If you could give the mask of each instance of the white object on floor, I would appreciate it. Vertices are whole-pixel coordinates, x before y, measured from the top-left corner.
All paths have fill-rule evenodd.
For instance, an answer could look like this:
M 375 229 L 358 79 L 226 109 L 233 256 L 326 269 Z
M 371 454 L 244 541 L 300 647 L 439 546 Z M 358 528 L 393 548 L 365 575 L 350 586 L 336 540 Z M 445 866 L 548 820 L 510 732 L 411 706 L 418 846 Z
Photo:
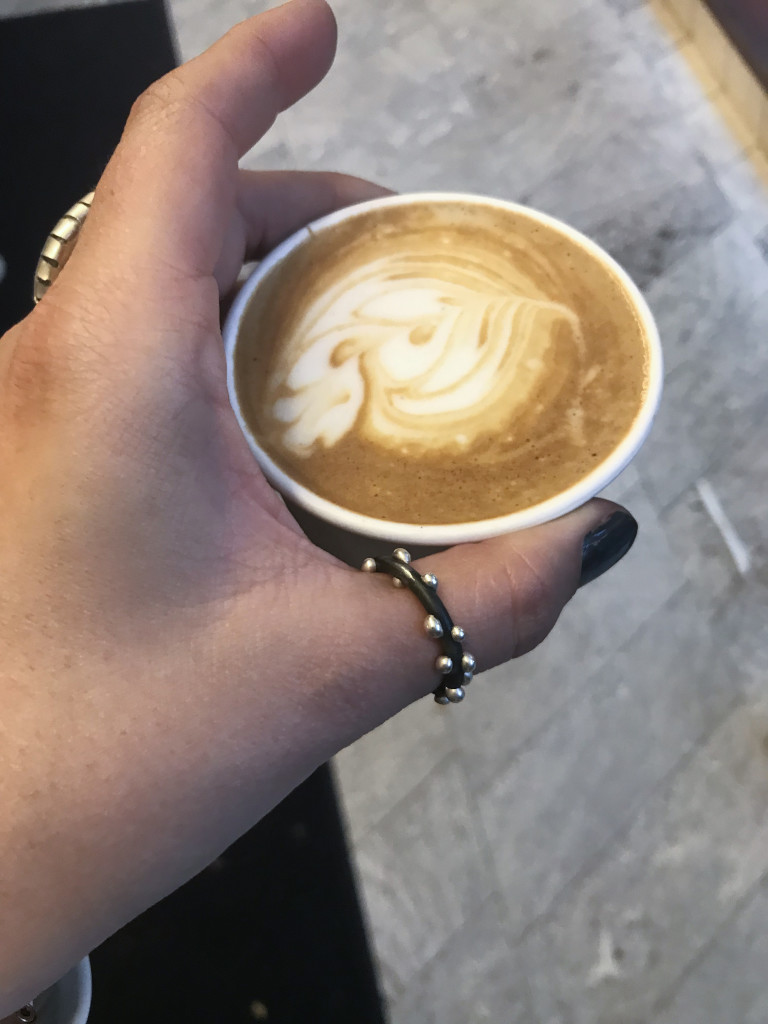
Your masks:
M 712 485 L 704 477 L 696 482 L 696 488 L 703 505 L 720 533 L 725 544 L 739 572 L 742 576 L 746 575 L 751 566 L 751 558 L 749 550 L 738 534 L 735 528 L 727 516 L 720 500 Z

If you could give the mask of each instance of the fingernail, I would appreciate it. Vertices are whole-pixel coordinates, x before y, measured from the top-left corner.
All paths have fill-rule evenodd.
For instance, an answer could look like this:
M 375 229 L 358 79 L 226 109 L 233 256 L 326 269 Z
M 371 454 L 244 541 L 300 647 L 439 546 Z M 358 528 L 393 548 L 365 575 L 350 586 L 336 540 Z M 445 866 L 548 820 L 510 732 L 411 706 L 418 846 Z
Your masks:
M 585 536 L 582 548 L 582 565 L 579 586 L 583 586 L 602 575 L 623 558 L 633 545 L 638 531 L 638 524 L 632 515 L 623 509 L 613 513 L 599 526 Z

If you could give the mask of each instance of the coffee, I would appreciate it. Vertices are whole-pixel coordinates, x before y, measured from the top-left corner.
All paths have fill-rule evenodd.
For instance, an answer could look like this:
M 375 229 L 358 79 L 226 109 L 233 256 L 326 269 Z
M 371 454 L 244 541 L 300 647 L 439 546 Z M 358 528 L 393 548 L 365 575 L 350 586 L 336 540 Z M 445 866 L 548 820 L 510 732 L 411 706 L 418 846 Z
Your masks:
M 235 384 L 242 413 L 261 448 L 294 480 L 340 506 L 378 519 L 419 524 L 451 524 L 493 518 L 534 506 L 574 486 L 606 459 L 627 435 L 642 406 L 648 385 L 649 357 L 646 331 L 619 275 L 570 235 L 521 210 L 478 203 L 426 203 L 376 207 L 323 230 L 292 251 L 264 278 L 242 315 L 235 354 Z

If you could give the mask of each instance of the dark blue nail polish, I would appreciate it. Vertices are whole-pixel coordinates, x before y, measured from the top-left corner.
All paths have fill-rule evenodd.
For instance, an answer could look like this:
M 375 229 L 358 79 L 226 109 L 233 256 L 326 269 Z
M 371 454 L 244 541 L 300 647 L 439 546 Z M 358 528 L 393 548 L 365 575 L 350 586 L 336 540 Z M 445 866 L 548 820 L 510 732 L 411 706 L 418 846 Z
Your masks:
M 599 526 L 585 536 L 582 548 L 582 565 L 579 586 L 583 586 L 602 575 L 624 557 L 634 543 L 638 529 L 638 524 L 632 515 L 625 510 L 618 510 L 613 513 Z

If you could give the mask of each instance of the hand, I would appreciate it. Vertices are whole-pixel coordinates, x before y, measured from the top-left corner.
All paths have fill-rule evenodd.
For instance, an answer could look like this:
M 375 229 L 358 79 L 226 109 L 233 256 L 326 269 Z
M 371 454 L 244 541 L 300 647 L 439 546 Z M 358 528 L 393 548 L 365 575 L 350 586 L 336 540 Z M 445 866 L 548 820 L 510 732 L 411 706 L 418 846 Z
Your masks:
M 313 217 L 384 191 L 357 179 L 329 174 L 239 172 L 237 162 L 282 111 L 317 84 L 333 61 L 334 17 L 322 0 L 296 1 L 239 25 L 209 51 L 156 83 L 136 103 L 120 143 L 96 190 L 94 205 L 71 260 L 40 305 L 0 341 L 0 802 L 0 1016 L 36 994 L 110 933 L 198 871 L 334 752 L 437 685 L 433 647 L 420 632 L 422 614 L 413 597 L 342 565 L 307 541 L 257 469 L 228 404 L 218 305 L 242 266 Z M 442 594 L 483 668 L 523 653 L 544 638 L 579 581 L 583 538 L 615 508 L 597 501 L 546 527 L 444 552 L 427 563 L 439 575 Z

